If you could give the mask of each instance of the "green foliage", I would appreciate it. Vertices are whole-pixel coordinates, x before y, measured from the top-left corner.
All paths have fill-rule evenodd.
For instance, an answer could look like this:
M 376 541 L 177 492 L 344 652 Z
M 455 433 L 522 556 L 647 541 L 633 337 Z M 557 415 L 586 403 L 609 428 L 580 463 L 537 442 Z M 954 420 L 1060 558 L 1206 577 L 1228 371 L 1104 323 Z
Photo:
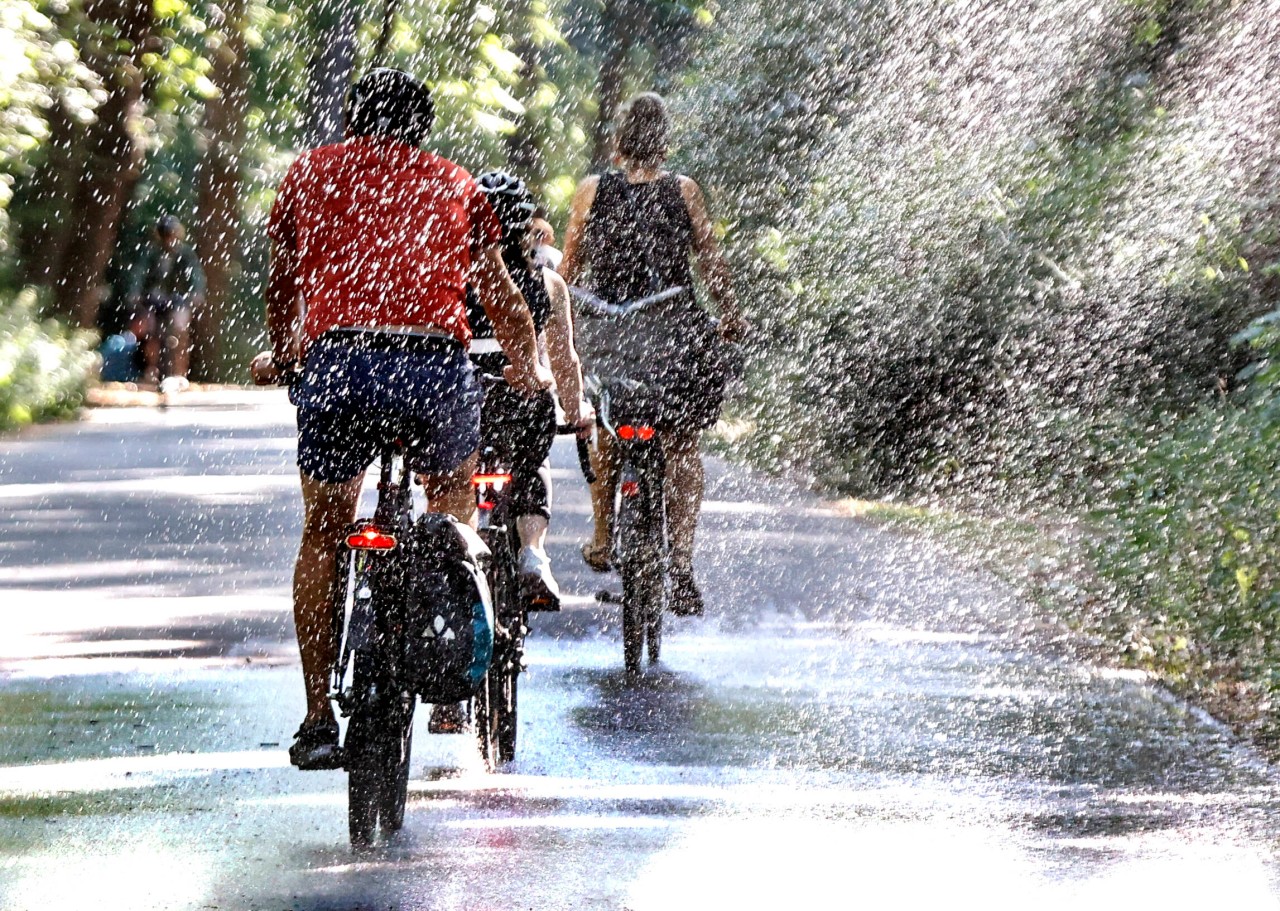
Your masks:
M 34 422 L 70 415 L 82 405 L 89 374 L 96 364 L 92 335 L 87 333 L 69 333 L 54 321 L 37 321 L 36 292 L 28 290 L 7 299 L 0 298 L 0 430 L 7 430 Z
M 1217 691 L 1232 692 L 1243 686 L 1259 694 L 1254 701 L 1267 704 L 1280 696 L 1280 606 L 1280 383 L 1273 365 L 1280 354 L 1280 310 L 1254 322 L 1239 340 L 1252 346 L 1259 359 L 1248 372 L 1252 379 L 1235 401 L 1222 402 L 1176 423 L 1149 448 L 1138 453 L 1102 512 L 1106 533 L 1096 552 L 1097 564 L 1128 611 L 1116 614 L 1117 632 L 1135 657 L 1213 698 Z
M 94 83 L 92 74 L 80 63 L 75 45 L 41 9 L 45 4 L 22 0 L 0 0 L 0 179 L 0 276 L 4 273 L 11 250 L 9 213 L 15 181 L 30 174 L 39 148 L 48 139 L 49 133 L 45 112 L 57 99 L 66 109 L 70 117 L 81 122 L 90 120 L 95 103 L 91 93 Z
M 694 127 L 688 163 L 733 225 L 728 246 L 764 341 L 750 418 L 759 432 L 743 444 L 760 456 L 783 452 L 833 487 L 859 494 L 945 491 L 1078 501 L 1090 496 L 1127 426 L 1144 423 L 1151 409 L 1188 409 L 1236 367 L 1227 339 L 1259 311 L 1265 293 L 1249 261 L 1274 259 L 1255 193 L 1274 198 L 1274 187 L 1249 185 L 1250 150 L 1228 141 L 1233 126 L 1204 116 L 1223 92 L 1251 100 L 1231 110 L 1245 124 L 1266 122 L 1258 93 L 1219 75 L 1222 57 L 1250 26 L 1217 22 L 1218 4 L 1042 1 L 979 11 L 933 0 L 863 4 L 826 0 L 796 9 L 761 1 L 738 4 L 679 100 Z M 1172 88 L 1190 83 L 1212 85 L 1206 97 Z

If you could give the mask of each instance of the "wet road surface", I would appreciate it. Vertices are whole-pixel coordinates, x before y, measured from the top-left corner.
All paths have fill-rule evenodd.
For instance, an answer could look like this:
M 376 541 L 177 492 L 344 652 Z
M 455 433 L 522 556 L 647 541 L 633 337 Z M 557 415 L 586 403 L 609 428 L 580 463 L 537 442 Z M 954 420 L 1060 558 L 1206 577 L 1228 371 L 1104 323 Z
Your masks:
M 221 407 L 100 411 L 78 426 L 40 429 L 0 443 L 0 909 L 643 909 L 795 907 L 813 903 L 910 907 L 1276 908 L 1280 806 L 1273 771 L 1219 727 L 1135 675 L 1096 669 L 1033 647 L 1034 614 L 995 582 L 942 557 L 929 546 L 848 518 L 786 485 L 713 463 L 699 556 L 709 616 L 671 622 L 663 664 L 634 689 L 623 685 L 617 611 L 587 597 L 601 584 L 575 557 L 589 514 L 570 446 L 558 447 L 552 556 L 569 599 L 564 613 L 537 617 L 521 694 L 520 759 L 500 774 L 483 774 L 468 737 L 428 736 L 420 714 L 405 832 L 371 854 L 353 855 L 345 843 L 345 777 L 290 770 L 284 750 L 303 709 L 287 594 L 299 517 L 290 410 L 278 394 L 248 394 Z

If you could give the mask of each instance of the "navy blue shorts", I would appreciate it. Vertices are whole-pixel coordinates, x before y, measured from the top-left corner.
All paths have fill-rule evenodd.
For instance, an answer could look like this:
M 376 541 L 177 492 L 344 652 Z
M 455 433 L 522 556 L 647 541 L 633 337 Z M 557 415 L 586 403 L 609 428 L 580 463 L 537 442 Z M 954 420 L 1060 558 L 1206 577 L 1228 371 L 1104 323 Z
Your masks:
M 398 439 L 405 443 L 409 468 L 424 474 L 449 474 L 479 447 L 482 394 L 464 347 L 448 340 L 416 338 L 405 346 L 383 333 L 366 337 L 326 334 L 309 347 L 303 378 L 290 389 L 290 399 L 298 408 L 298 465 L 308 477 L 326 483 L 341 483 L 355 478 L 368 467 L 386 445 Z

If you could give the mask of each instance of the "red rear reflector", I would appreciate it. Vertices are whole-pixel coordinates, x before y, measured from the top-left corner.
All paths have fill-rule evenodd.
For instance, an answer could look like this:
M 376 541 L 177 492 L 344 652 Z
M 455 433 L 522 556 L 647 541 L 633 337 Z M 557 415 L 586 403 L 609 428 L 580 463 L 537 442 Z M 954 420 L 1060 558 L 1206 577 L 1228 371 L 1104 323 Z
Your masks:
M 482 500 L 477 503 L 477 507 L 481 510 L 485 510 L 486 511 L 494 509 L 495 505 L 492 501 Z
M 636 481 L 624 481 L 621 485 L 621 492 L 624 497 L 636 497 L 639 493 L 639 483 Z
M 386 550 L 395 549 L 397 542 L 393 535 L 386 534 L 373 527 L 369 527 L 347 537 L 347 546 L 353 549 L 380 550 Z
M 637 428 L 637 433 L 641 440 L 646 441 L 652 439 L 655 433 L 654 427 L 642 426 Z
M 499 489 L 504 485 L 512 481 L 512 475 L 508 473 L 494 473 L 490 474 L 477 474 L 472 476 L 471 484 L 476 487 L 491 485 L 498 487 Z

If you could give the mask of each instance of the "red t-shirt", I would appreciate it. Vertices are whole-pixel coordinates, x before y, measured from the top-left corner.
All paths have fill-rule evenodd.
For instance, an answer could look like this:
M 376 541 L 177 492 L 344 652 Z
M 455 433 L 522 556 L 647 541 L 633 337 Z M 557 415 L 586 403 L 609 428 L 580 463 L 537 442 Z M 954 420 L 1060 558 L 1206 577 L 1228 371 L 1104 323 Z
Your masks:
M 305 335 L 310 342 L 328 329 L 344 326 L 436 326 L 467 344 L 471 337 L 465 306 L 465 291 L 474 255 L 498 242 L 502 233 L 496 215 L 468 172 L 442 157 L 390 139 L 362 137 L 304 152 L 289 169 L 275 198 L 267 231 L 272 240 L 296 251 L 296 283 L 306 302 Z

